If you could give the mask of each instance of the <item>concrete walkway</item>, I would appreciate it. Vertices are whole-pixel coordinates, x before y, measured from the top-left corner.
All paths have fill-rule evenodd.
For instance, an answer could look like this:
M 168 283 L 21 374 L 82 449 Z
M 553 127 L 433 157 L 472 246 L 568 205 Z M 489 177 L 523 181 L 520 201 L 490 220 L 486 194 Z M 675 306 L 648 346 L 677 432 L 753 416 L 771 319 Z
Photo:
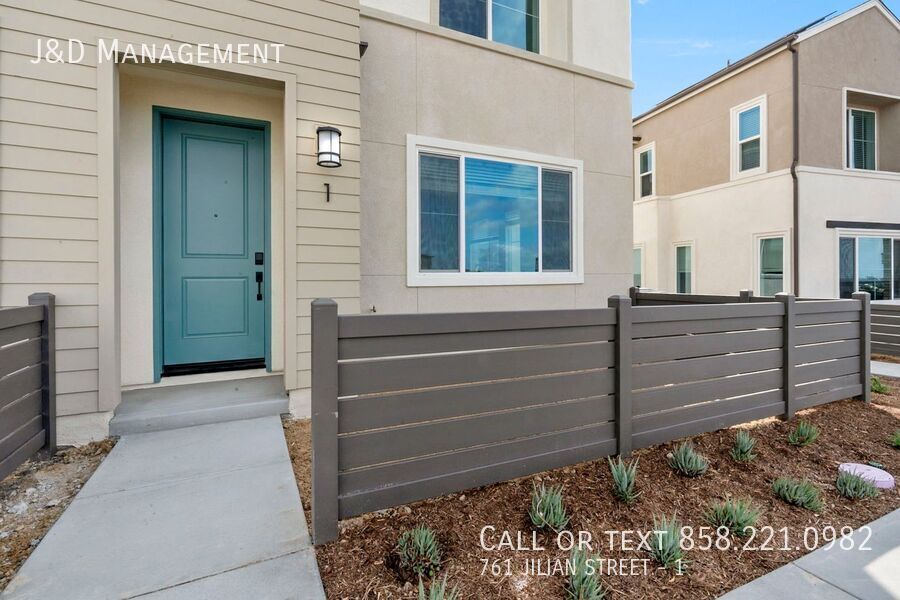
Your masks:
M 850 536 L 853 542 L 853 549 L 843 549 L 838 545 L 821 548 L 791 563 L 757 579 L 723 596 L 722 600 L 754 600 L 762 598 L 784 598 L 801 599 L 814 598 L 826 600 L 887 600 L 900 598 L 900 509 L 868 524 L 870 532 L 863 528 L 858 529 Z M 872 550 L 859 550 L 865 546 Z
M 900 378 L 900 364 L 878 361 L 871 361 L 871 371 L 872 375 L 892 377 L 895 378 Z
M 325 599 L 291 466 L 279 417 L 269 417 L 124 436 L 36 549 L 2 595 L 2 599 L 120 599 L 141 597 L 153 600 L 214 598 L 218 600 L 255 598 L 290 599 Z

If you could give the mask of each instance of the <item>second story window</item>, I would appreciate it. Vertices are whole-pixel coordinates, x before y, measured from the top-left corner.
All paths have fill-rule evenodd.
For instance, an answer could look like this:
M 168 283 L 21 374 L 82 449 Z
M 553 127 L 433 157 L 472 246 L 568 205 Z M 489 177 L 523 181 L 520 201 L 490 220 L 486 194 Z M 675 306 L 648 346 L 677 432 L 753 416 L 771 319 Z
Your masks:
M 847 155 L 849 168 L 875 170 L 876 166 L 876 115 L 875 111 L 851 108 L 848 112 L 848 140 Z
M 539 0 L 440 0 L 440 26 L 498 42 L 532 52 L 539 52 Z
M 655 167 L 654 163 L 655 159 L 655 146 L 652 144 L 637 150 L 637 158 L 638 198 L 643 198 L 655 195 Z
M 766 99 L 764 96 L 731 109 L 732 119 L 732 150 L 732 179 L 766 172 Z

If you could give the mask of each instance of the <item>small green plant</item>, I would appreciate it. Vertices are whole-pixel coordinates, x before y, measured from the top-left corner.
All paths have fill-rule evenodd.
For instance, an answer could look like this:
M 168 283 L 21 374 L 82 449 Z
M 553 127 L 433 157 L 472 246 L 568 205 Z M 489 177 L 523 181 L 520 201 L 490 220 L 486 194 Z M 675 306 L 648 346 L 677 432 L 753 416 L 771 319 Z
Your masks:
M 455 586 L 453 589 L 448 590 L 447 575 L 445 574 L 443 580 L 433 580 L 430 585 L 427 594 L 421 577 L 419 580 L 418 589 L 418 600 L 456 600 L 460 597 Z
M 696 477 L 702 475 L 708 469 L 709 463 L 705 457 L 696 452 L 692 443 L 688 441 L 680 444 L 670 453 L 667 456 L 669 466 L 678 472 L 688 477 Z
M 739 499 L 712 503 L 703 516 L 706 521 L 717 529 L 723 527 L 727 529 L 729 533 L 739 537 L 744 537 L 752 532 L 748 529 L 755 527 L 760 511 L 753 505 L 749 499 Z
M 419 578 L 432 578 L 440 570 L 442 553 L 434 531 L 427 527 L 421 525 L 409 530 L 404 531 L 399 539 L 396 551 L 398 555 L 400 567 L 405 571 L 415 575 Z
M 871 376 L 871 391 L 875 393 L 882 394 L 888 394 L 890 391 L 889 387 L 880 381 L 876 376 Z
M 839 493 L 846 498 L 853 500 L 873 498 L 879 494 L 878 490 L 872 482 L 856 474 L 844 471 L 840 471 L 838 475 L 835 485 Z
M 532 493 L 529 515 L 534 526 L 538 528 L 548 528 L 558 532 L 564 529 L 569 521 L 563 500 L 562 487 L 545 487 L 542 483 L 539 488 L 535 486 Z
M 800 421 L 795 428 L 790 431 L 788 435 L 788 439 L 789 443 L 795 446 L 802 447 L 807 446 L 815 442 L 819 435 L 819 429 L 807 421 Z
M 663 515 L 654 517 L 654 532 L 650 544 L 650 552 L 654 559 L 664 568 L 676 568 L 679 572 L 685 567 L 685 563 L 682 546 L 682 529 L 681 524 L 677 519 L 677 515 L 673 515 L 671 519 Z
M 614 493 L 619 499 L 628 504 L 632 503 L 640 493 L 635 491 L 636 479 L 636 474 L 638 463 L 638 458 L 629 463 L 625 462 L 621 457 L 617 457 L 616 461 L 608 458 L 609 465 L 613 480 L 614 488 Z
M 731 457 L 736 461 L 741 462 L 748 462 L 753 460 L 757 457 L 753 452 L 757 440 L 751 436 L 747 430 L 738 430 L 735 438 L 735 442 L 730 452 Z
M 822 508 L 822 502 L 820 496 L 820 489 L 816 486 L 806 479 L 800 481 L 784 477 L 780 477 L 773 482 L 773 490 L 776 495 L 787 503 L 807 509 L 818 513 Z
M 568 600 L 602 600 L 606 596 L 593 563 L 594 558 L 581 548 L 575 547 L 570 556 L 570 573 L 566 596 Z
M 891 436 L 889 440 L 891 445 L 896 449 L 900 449 L 900 430 L 896 430 Z

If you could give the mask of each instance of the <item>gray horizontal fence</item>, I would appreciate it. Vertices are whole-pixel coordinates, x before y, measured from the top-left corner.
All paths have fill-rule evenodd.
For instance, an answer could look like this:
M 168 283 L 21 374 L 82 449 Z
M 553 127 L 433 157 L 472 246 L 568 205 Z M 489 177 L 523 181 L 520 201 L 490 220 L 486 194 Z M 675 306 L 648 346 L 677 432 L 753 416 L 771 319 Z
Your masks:
M 0 480 L 14 471 L 16 467 L 42 449 L 53 453 L 56 446 L 55 419 L 55 356 L 54 323 L 55 301 L 53 294 L 40 293 L 29 296 L 30 306 L 0 309 Z
M 900 357 L 900 305 L 876 303 L 871 303 L 871 333 L 872 353 L 884 354 L 886 355 Z
M 785 293 L 773 301 L 633 305 L 633 297 L 613 297 L 607 309 L 444 314 L 338 316 L 333 300 L 316 300 L 312 307 L 313 529 L 316 544 L 335 539 L 339 519 L 618 453 L 627 456 L 630 450 L 765 417 L 793 414 L 796 410 L 868 392 L 868 296 L 860 293 L 853 300 L 800 302 Z

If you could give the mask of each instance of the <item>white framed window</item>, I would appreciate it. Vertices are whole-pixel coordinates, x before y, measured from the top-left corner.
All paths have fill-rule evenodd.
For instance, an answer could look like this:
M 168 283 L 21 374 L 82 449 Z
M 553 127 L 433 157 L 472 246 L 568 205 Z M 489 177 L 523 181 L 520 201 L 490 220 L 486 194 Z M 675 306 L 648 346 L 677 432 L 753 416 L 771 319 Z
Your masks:
M 766 173 L 767 167 L 767 97 L 763 95 L 731 109 L 731 178 L 736 179 Z
M 656 174 L 655 163 L 656 159 L 655 146 L 655 142 L 652 142 L 635 150 L 635 198 L 638 199 L 650 198 L 656 196 Z
M 527 285 L 583 283 L 583 165 L 582 161 L 411 135 L 407 135 L 407 284 L 411 286 Z
M 754 243 L 755 258 L 754 262 L 756 275 L 755 280 L 755 293 L 760 296 L 773 296 L 778 293 L 786 292 L 789 288 L 788 239 L 787 233 L 780 232 L 768 234 L 762 234 L 755 236 Z
M 675 253 L 674 269 L 675 277 L 675 292 L 681 294 L 689 294 L 694 293 L 695 286 L 694 251 L 694 246 L 693 242 L 679 242 L 674 245 Z
M 644 260 L 643 261 L 644 255 L 643 245 L 633 247 L 633 286 L 639 288 L 643 286 Z
M 540 27 L 539 10 L 540 0 L 439 0 L 439 26 L 501 43 L 535 53 L 540 52 Z
M 846 152 L 848 168 L 864 170 L 877 170 L 877 113 L 873 110 L 852 107 L 847 109 L 847 120 L 846 133 L 847 143 Z

